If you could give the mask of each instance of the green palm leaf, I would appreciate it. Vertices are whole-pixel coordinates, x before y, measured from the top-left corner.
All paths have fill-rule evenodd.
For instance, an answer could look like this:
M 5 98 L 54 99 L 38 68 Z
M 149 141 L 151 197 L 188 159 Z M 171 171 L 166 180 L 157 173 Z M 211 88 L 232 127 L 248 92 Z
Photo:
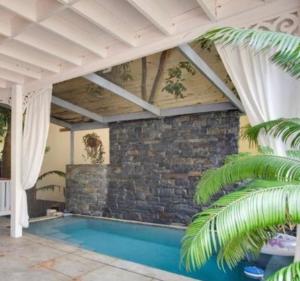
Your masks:
M 258 144 L 258 137 L 260 132 L 263 132 L 267 134 L 277 138 L 281 138 L 282 141 L 286 143 L 290 140 L 290 146 L 293 148 L 300 148 L 300 118 L 291 118 L 289 119 L 281 118 L 274 120 L 268 121 L 245 129 L 244 133 L 244 137 L 249 140 L 250 143 Z
M 290 265 L 285 267 L 278 271 L 267 279 L 267 281 L 300 281 L 300 262 L 296 262 L 291 264 Z
M 254 179 L 277 180 L 283 182 L 300 182 L 300 161 L 297 159 L 291 159 L 283 157 L 271 155 L 257 155 L 255 156 L 244 156 L 233 158 L 234 160 L 231 161 L 219 168 L 210 170 L 204 173 L 197 186 L 195 197 L 196 202 L 201 203 L 207 202 L 210 198 L 224 187 L 234 183 L 249 179 Z
M 187 269 L 193 269 L 201 266 L 213 255 L 232 241 L 236 240 L 236 238 L 246 236 L 254 232 L 258 229 L 261 230 L 288 222 L 296 223 L 300 222 L 300 185 L 281 185 L 281 186 L 254 188 L 250 187 L 228 194 L 217 201 L 208 209 L 200 213 L 188 227 L 182 243 L 182 255 L 186 265 Z M 234 253 L 230 253 L 232 261 L 229 262 L 229 266 L 233 265 L 240 259 L 241 253 L 237 254 L 235 262 L 233 259 Z M 245 249 L 240 247 L 246 255 Z M 227 263 L 227 258 L 223 260 Z
M 224 247 L 220 248 L 218 254 L 217 259 L 219 267 L 225 269 L 225 263 L 231 270 L 235 266 L 247 256 L 249 256 L 253 258 L 258 256 L 263 245 L 270 239 L 274 236 L 276 232 L 276 228 L 272 227 L 273 228 L 261 229 L 257 229 L 250 233 L 237 237 L 226 243 Z
M 196 40 L 202 45 L 210 45 L 206 42 L 211 42 L 226 45 L 235 45 L 248 46 L 258 51 L 273 50 L 276 52 L 272 55 L 271 60 L 293 76 L 300 79 L 300 37 L 295 36 L 284 33 L 250 29 L 246 29 L 227 27 L 217 28 L 210 31 L 201 36 Z
M 65 177 L 67 175 L 63 172 L 58 170 L 51 170 L 53 171 L 49 171 L 42 174 L 38 177 L 38 180 L 41 180 L 50 175 L 57 175 L 61 177 Z

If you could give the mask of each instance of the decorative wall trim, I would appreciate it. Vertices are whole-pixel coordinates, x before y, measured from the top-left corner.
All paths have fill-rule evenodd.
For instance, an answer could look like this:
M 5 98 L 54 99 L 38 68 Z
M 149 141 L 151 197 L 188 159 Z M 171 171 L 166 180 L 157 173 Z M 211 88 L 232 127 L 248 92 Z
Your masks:
M 295 10 L 293 11 L 287 12 L 277 16 L 270 18 L 248 26 L 248 28 L 252 28 L 265 30 L 282 32 L 287 33 L 294 35 L 298 34 L 300 33 L 300 29 L 299 25 L 300 21 L 300 10 Z

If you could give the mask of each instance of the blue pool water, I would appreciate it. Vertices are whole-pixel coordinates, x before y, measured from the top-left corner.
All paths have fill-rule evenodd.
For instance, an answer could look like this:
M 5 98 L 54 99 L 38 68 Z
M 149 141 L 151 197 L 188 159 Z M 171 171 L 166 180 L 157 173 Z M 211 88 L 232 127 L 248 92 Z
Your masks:
M 192 277 L 204 281 L 249 281 L 242 272 L 243 268 L 242 264 L 233 271 L 224 272 L 218 269 L 215 259 L 211 259 L 203 268 L 196 272 L 188 273 L 180 265 L 180 242 L 184 234 L 183 230 L 169 228 L 165 227 L 147 226 L 139 224 L 127 223 L 115 221 L 71 216 L 57 219 L 32 223 L 28 231 L 31 233 L 52 239 L 57 239 L 62 240 L 68 243 L 80 245 L 80 247 L 93 251 L 146 265 L 175 273 Z

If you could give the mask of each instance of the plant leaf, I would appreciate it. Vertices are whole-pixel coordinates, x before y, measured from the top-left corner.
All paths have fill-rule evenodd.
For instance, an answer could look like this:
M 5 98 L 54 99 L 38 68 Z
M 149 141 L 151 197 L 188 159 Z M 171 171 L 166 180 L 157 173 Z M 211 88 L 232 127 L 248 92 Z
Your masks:
M 211 42 L 225 45 L 232 45 L 247 46 L 254 49 L 258 52 L 270 50 L 275 50 L 275 53 L 271 57 L 272 62 L 280 66 L 285 71 L 296 78 L 300 78 L 300 39 L 299 37 L 284 33 L 261 30 L 226 27 L 218 28 L 209 31 L 195 40 L 202 45 L 205 44 L 210 44 L 206 42 Z
M 300 281 L 300 262 L 295 262 L 281 269 L 267 279 L 267 281 Z
M 245 129 L 243 137 L 249 140 L 250 143 L 258 144 L 258 138 L 260 131 L 276 138 L 280 138 L 284 143 L 290 142 L 291 148 L 300 148 L 300 118 L 292 118 L 288 119 L 284 118 L 268 121 Z
M 262 155 L 246 156 L 242 155 L 241 157 L 238 157 L 219 168 L 210 170 L 204 173 L 197 186 L 195 197 L 196 202 L 201 203 L 207 202 L 210 198 L 224 187 L 234 183 L 249 179 L 254 179 L 277 180 L 281 182 L 300 182 L 300 161 L 297 159 L 289 159 L 289 158 L 272 155 Z
M 300 222 L 300 185 L 276 185 L 272 187 L 265 187 L 271 184 L 266 182 L 267 185 L 259 187 L 258 185 L 254 188 L 250 186 L 222 197 L 209 208 L 198 214 L 191 224 L 188 227 L 182 243 L 182 256 L 188 270 L 202 266 L 213 255 L 232 241 L 236 240 L 236 238 L 246 236 L 259 229 L 262 230 L 271 227 L 289 222 L 297 223 Z M 240 259 L 242 253 L 237 253 L 234 261 L 234 253 L 232 254 L 228 265 L 231 266 Z M 224 259 L 225 263 L 228 260 Z
M 49 171 L 42 174 L 38 177 L 38 180 L 41 180 L 47 176 L 52 175 L 57 175 L 61 177 L 65 177 L 67 175 L 63 172 L 58 170 L 51 170 L 53 171 Z

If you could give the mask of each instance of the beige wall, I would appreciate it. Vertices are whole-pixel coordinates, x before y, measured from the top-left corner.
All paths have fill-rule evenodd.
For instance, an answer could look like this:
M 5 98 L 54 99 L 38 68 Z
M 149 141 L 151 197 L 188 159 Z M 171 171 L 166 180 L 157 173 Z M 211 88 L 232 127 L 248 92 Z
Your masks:
M 248 141 L 244 139 L 243 139 L 242 135 L 243 129 L 244 128 L 249 125 L 249 121 L 246 115 L 244 115 L 240 117 L 240 131 L 239 148 L 239 152 L 247 152 L 255 154 L 257 154 L 257 147 L 256 147 L 252 145 L 250 146 Z
M 52 170 L 56 170 L 65 171 L 66 165 L 70 163 L 70 132 L 63 131 L 65 132 L 59 131 L 63 128 L 56 125 L 51 124 L 50 126 L 47 144 L 48 147 L 50 147 L 50 151 L 45 155 L 42 167 L 41 173 L 43 173 Z M 98 134 L 103 142 L 105 154 L 104 155 L 104 163 L 107 164 L 109 163 L 109 129 L 96 129 L 98 130 L 86 131 L 81 131 L 75 132 L 75 142 L 74 164 L 84 164 L 89 163 L 83 158 L 84 150 L 84 146 L 82 141 L 82 137 L 87 133 L 94 132 Z M 37 198 L 43 200 L 47 200 L 64 201 L 64 197 L 63 188 L 61 188 L 65 186 L 65 179 L 60 177 L 56 175 L 50 175 L 45 178 L 38 183 L 38 187 L 50 185 L 57 185 L 54 191 L 49 189 L 49 190 L 38 191 Z

